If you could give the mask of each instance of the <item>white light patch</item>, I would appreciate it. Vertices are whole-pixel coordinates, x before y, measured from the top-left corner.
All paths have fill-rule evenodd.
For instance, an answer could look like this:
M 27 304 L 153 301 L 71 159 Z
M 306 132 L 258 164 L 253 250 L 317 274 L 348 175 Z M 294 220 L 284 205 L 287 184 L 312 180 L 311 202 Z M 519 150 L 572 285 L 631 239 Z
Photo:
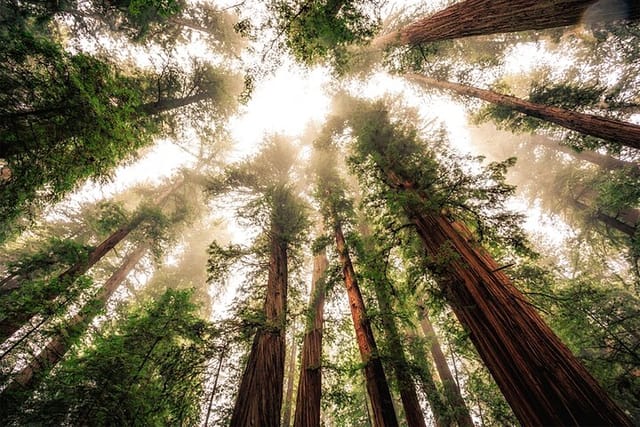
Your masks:
M 292 136 L 301 134 L 310 120 L 322 121 L 329 111 L 330 99 L 322 87 L 331 79 L 328 70 L 323 68 L 319 68 L 306 72 L 302 68 L 293 66 L 286 68 L 282 68 L 273 76 L 259 84 L 243 113 L 230 121 L 230 130 L 235 143 L 232 159 L 236 160 L 255 152 L 266 133 L 280 133 Z

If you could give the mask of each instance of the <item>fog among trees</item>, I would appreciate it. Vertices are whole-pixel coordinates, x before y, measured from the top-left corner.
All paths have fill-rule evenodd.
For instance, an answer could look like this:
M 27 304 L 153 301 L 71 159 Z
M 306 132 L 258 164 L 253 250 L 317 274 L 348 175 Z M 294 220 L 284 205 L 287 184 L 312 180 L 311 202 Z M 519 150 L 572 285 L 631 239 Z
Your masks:
M 423 2 L 384 0 L 63 0 L 0 0 L 0 425 L 160 425 L 257 427 L 368 426 L 631 426 L 640 424 L 640 5 L 636 0 L 438 0 Z

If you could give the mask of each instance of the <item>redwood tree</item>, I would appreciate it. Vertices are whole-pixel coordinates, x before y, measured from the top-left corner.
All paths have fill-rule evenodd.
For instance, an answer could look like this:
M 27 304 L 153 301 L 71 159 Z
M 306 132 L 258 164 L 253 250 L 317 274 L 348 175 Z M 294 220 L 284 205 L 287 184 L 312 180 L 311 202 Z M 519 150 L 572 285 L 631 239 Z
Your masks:
M 368 396 L 370 401 L 374 424 L 379 427 L 386 426 L 397 426 L 398 424 L 388 384 L 373 332 L 353 265 L 343 230 L 343 224 L 347 222 L 351 204 L 345 194 L 345 185 L 338 175 L 335 166 L 337 157 L 328 146 L 320 147 L 323 140 L 319 139 L 316 145 L 318 149 L 314 160 L 316 187 L 316 196 L 321 204 L 321 211 L 327 224 L 328 229 L 332 230 L 346 288 L 358 346 L 364 367 L 364 371 Z M 323 142 L 330 143 L 330 139 Z
M 587 23 L 597 23 L 622 20 L 637 20 L 640 16 L 640 4 L 633 0 L 628 0 L 615 4 L 619 7 L 598 6 L 598 0 L 464 0 L 456 3 L 449 7 L 414 22 L 400 29 L 380 36 L 373 40 L 373 46 L 385 47 L 391 45 L 412 45 L 464 37 L 531 30 L 538 30 Z
M 241 192 L 249 198 L 242 213 L 262 230 L 262 235 L 256 239 L 253 253 L 266 258 L 268 267 L 263 309 L 260 315 L 264 319 L 257 327 L 237 395 L 230 423 L 231 426 L 280 426 L 283 395 L 289 256 L 290 249 L 299 241 L 306 226 L 306 222 L 303 203 L 296 194 L 295 188 L 291 182 L 291 176 L 296 156 L 295 150 L 290 142 L 283 137 L 275 135 L 267 138 L 260 153 L 252 158 L 228 168 L 224 176 L 210 182 L 210 191 L 216 193 Z M 210 257 L 210 271 L 216 269 Z
M 427 252 L 431 273 L 436 279 L 444 296 L 461 323 L 469 332 L 470 338 L 521 423 L 528 425 L 631 425 L 630 420 L 614 403 L 569 350 L 560 341 L 509 279 L 498 263 L 482 248 L 466 225 L 454 218 L 468 209 L 473 210 L 477 229 L 481 231 L 482 215 L 478 209 L 484 200 L 495 211 L 509 190 L 501 182 L 506 170 L 495 165 L 488 169 L 488 175 L 478 179 L 464 178 L 462 170 L 455 173 L 455 179 L 447 176 L 452 172 L 442 169 L 429 149 L 417 136 L 415 129 L 405 124 L 392 125 L 387 106 L 382 103 L 371 105 L 360 103 L 351 106 L 356 113 L 351 116 L 350 124 L 355 141 L 354 167 L 365 177 L 379 183 L 392 210 L 402 213 L 415 229 Z
M 294 418 L 294 427 L 320 427 L 320 410 L 322 383 L 322 372 L 321 368 L 325 289 L 324 276 L 328 263 L 325 249 L 321 249 L 314 257 L 314 261 L 311 290 L 309 298 L 309 310 L 302 349 L 302 356 Z
M 411 73 L 408 78 L 415 82 L 440 89 L 451 91 L 460 95 L 473 97 L 541 119 L 557 124 L 566 128 L 633 148 L 640 149 L 640 125 L 625 122 L 589 114 L 581 113 L 558 107 L 537 104 L 511 96 L 502 94 L 492 91 L 473 87 L 466 85 L 439 80 Z

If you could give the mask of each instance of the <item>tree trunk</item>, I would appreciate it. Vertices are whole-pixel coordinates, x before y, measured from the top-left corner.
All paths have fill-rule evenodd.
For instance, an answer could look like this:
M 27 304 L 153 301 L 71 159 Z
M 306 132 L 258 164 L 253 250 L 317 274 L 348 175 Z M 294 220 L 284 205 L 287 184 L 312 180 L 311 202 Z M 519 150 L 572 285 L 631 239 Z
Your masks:
M 550 425 L 609 425 L 632 426 L 630 420 L 611 400 L 589 373 L 544 322 L 486 251 L 472 241 L 472 234 L 463 224 L 451 221 L 444 215 L 421 210 L 406 203 L 405 210 L 423 243 L 430 258 L 447 260 L 445 265 L 439 266 L 436 277 L 444 295 L 462 325 L 469 331 L 471 340 L 520 422 L 527 426 Z M 385 170 L 390 183 L 397 191 L 415 193 L 425 201 L 429 196 L 420 192 L 411 180 L 398 176 L 394 171 Z
M 71 286 L 75 280 L 86 273 L 119 243 L 127 237 L 141 222 L 141 218 L 135 218 L 132 222 L 120 228 L 115 231 L 90 252 L 88 258 L 75 264 L 58 276 L 56 282 L 65 286 Z M 34 313 L 28 312 L 17 312 L 11 314 L 0 321 L 0 340 L 3 342 L 10 337 L 28 321 L 34 316 Z M 157 206 L 162 203 L 184 182 L 179 180 L 158 196 L 154 202 Z M 53 301 L 59 294 L 58 290 L 51 289 L 43 295 L 42 301 Z
M 365 247 L 367 262 L 367 269 L 371 270 L 372 276 L 371 281 L 374 288 L 379 308 L 382 325 L 389 348 L 394 350 L 390 358 L 390 364 L 396 379 L 408 427 L 426 427 L 425 422 L 416 391 L 415 384 L 410 372 L 403 345 L 393 315 L 393 311 L 389 289 L 390 285 L 380 267 L 384 265 L 384 261 L 374 253 L 375 249 L 370 239 L 370 233 L 365 223 L 361 227 L 365 243 Z
M 325 250 L 315 255 L 309 306 L 311 317 L 306 327 L 302 350 L 302 357 L 294 418 L 294 427 L 320 427 L 320 414 L 322 371 L 321 366 L 325 287 L 323 278 L 328 265 L 326 251 Z
M 103 307 L 127 276 L 139 262 L 149 249 L 147 245 L 141 245 L 129 254 L 120 266 L 101 287 L 93 301 L 67 322 L 63 328 L 26 367 L 12 377 L 12 383 L 0 392 L 2 398 L 7 395 L 18 390 L 25 393 L 33 389 L 39 378 L 39 374 L 52 368 L 62 359 L 68 349 L 72 337 L 76 337 L 83 333 L 94 318 L 99 307 Z M 0 412 L 0 420 L 3 416 Z
M 607 170 L 613 170 L 625 168 L 631 173 L 635 175 L 640 174 L 640 166 L 637 162 L 632 162 L 619 159 L 593 151 L 579 151 L 569 146 L 560 143 L 542 135 L 532 135 L 530 140 L 532 144 L 542 145 L 556 151 L 568 154 L 577 159 L 586 162 L 596 165 L 602 169 Z
M 553 123 L 566 128 L 636 149 L 640 149 L 640 125 L 623 122 L 594 115 L 575 112 L 562 108 L 537 104 L 508 95 L 504 95 L 488 90 L 481 89 L 461 84 L 442 81 L 410 73 L 407 78 L 416 82 L 441 89 L 449 90 L 461 95 L 473 97 L 498 105 L 509 108 L 524 114 Z
M 637 20 L 640 16 L 640 3 L 636 0 L 624 0 L 615 7 L 597 7 L 598 0 L 465 0 L 457 3 L 432 15 L 423 18 L 396 31 L 382 35 L 373 40 L 372 46 L 383 48 L 389 46 L 412 45 L 471 36 L 544 29 L 574 25 L 585 23 L 591 24 L 625 20 Z
M 601 222 L 608 227 L 616 230 L 630 237 L 634 237 L 636 232 L 636 225 L 633 226 L 622 220 L 598 211 L 591 213 L 587 214 Z M 586 212 L 590 212 L 590 207 L 586 204 L 581 201 L 577 200 L 572 200 L 571 203 L 577 208 L 582 211 Z
M 156 115 L 171 110 L 193 104 L 210 98 L 213 96 L 208 92 L 202 92 L 197 94 L 181 98 L 172 98 L 164 99 L 154 102 L 141 105 L 138 109 L 138 111 L 147 115 Z
M 452 423 L 447 413 L 446 405 L 435 383 L 430 361 L 422 345 L 415 345 L 411 347 L 414 359 L 423 361 L 417 372 L 419 383 L 429 403 L 436 427 L 450 427 Z M 414 330 L 412 336 L 415 339 L 417 335 Z
M 447 401 L 452 409 L 452 414 L 459 427 L 473 427 L 474 425 L 468 409 L 454 378 L 451 372 L 429 319 L 426 309 L 422 309 L 420 314 L 421 318 L 420 322 L 424 334 L 430 345 L 430 350 L 435 363 L 438 374 L 443 386 Z
M 285 352 L 285 328 L 287 285 L 287 245 L 281 240 L 279 231 L 273 227 L 271 231 L 270 254 L 267 291 L 264 307 L 265 317 L 265 324 L 256 333 L 236 399 L 230 426 L 235 427 L 276 427 L 280 426 L 283 393 L 283 387 Z
M 218 383 L 223 362 L 226 355 L 227 349 L 227 345 L 221 349 L 218 361 L 218 365 L 216 371 L 215 378 L 209 398 L 207 410 L 207 414 L 205 420 L 204 427 L 208 427 L 213 401 L 216 395 Z
M 376 427 L 398 426 L 397 420 L 384 370 L 378 352 L 370 322 L 367 316 L 363 300 L 342 231 L 341 225 L 336 222 L 334 230 L 337 249 L 349 300 L 357 341 L 364 367 L 367 390 L 371 403 L 373 417 Z
M 290 354 L 289 364 L 289 368 L 287 376 L 287 388 L 285 400 L 284 404 L 283 423 L 283 427 L 289 427 L 291 423 L 291 411 L 293 400 L 294 380 L 296 364 L 296 350 L 297 346 L 295 344 L 295 331 L 292 331 L 292 340 Z

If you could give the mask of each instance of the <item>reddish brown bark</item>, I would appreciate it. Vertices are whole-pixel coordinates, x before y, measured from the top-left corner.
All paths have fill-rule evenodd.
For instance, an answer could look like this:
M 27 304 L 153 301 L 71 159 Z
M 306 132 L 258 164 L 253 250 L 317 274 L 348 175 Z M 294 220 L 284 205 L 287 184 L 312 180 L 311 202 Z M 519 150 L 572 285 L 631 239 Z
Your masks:
M 314 266 L 312 276 L 312 284 L 309 305 L 309 310 L 312 317 L 307 325 L 303 341 L 301 366 L 294 418 L 294 427 L 320 427 L 320 412 L 322 373 L 321 366 L 325 287 L 322 280 L 328 264 L 325 250 L 314 257 Z
M 441 89 L 452 91 L 458 94 L 477 98 L 491 103 L 509 108 L 524 114 L 556 124 L 565 128 L 637 149 L 640 149 L 640 125 L 615 120 L 594 115 L 576 112 L 562 108 L 537 104 L 507 95 L 503 95 L 492 91 L 477 88 L 466 85 L 438 80 L 410 73 L 407 78 L 416 82 Z
M 230 424 L 233 427 L 275 427 L 280 426 L 282 404 L 285 354 L 285 329 L 287 286 L 287 244 L 281 240 L 279 230 L 271 229 L 270 255 L 266 298 L 264 303 L 265 323 L 256 333 L 237 396 Z
M 337 250 L 347 291 L 353 321 L 358 345 L 363 363 L 368 395 L 370 400 L 374 423 L 378 427 L 398 426 L 394 407 L 384 371 L 378 352 L 370 322 L 366 314 L 364 303 L 345 241 L 341 226 L 338 222 L 334 229 Z
M 406 211 L 425 247 L 427 254 L 435 259 L 445 259 L 447 264 L 438 267 L 437 278 L 446 298 L 460 322 L 470 333 L 470 338 L 521 423 L 528 426 L 549 425 L 609 425 L 632 426 L 630 420 L 611 400 L 589 373 L 544 322 L 495 262 L 482 248 L 473 243 L 470 232 L 463 224 L 450 221 L 445 215 L 426 212 L 407 206 Z M 413 192 L 426 199 L 409 180 L 401 178 L 392 171 L 386 171 L 391 184 L 398 190 Z
M 597 0 L 465 0 L 457 3 L 432 15 L 423 18 L 396 31 L 377 37 L 372 44 L 377 47 L 385 47 L 391 45 L 417 45 L 423 43 L 480 35 L 545 29 L 587 23 L 596 23 L 623 20 L 637 20 L 640 16 L 640 4 L 635 0 L 627 0 L 617 9 L 613 7 L 604 8 L 596 6 Z
M 459 427 L 473 427 L 474 425 L 467 406 L 462 396 L 454 378 L 451 372 L 434 330 L 429 320 L 427 311 L 422 309 L 421 318 L 421 325 L 424 334 L 430 345 L 430 350 L 435 363 L 438 375 L 442 383 L 447 400 L 452 409 L 452 415 Z

